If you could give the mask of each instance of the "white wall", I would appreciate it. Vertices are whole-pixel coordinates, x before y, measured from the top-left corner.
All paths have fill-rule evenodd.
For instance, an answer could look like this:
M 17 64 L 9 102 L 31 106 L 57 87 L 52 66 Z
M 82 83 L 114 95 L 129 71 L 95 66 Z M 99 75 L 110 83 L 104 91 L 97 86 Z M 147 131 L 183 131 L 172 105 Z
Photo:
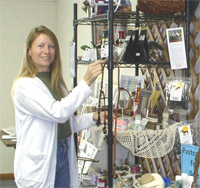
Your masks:
M 73 35 L 74 30 L 73 25 L 73 4 L 76 3 L 78 4 L 78 17 L 85 17 L 86 13 L 82 11 L 81 7 L 83 1 L 81 0 L 58 0 L 56 1 L 57 9 L 57 20 L 56 25 L 57 31 L 57 35 L 60 45 L 61 54 L 63 63 L 63 69 L 64 77 L 67 82 L 67 85 L 70 90 L 73 86 L 73 79 L 70 77 L 69 72 L 69 45 L 72 40 L 73 42 L 74 33 Z M 78 51 L 80 55 L 81 51 L 82 50 L 79 50 L 81 45 L 90 43 L 91 34 L 90 30 L 90 26 L 78 26 Z M 79 73 L 79 81 L 82 77 L 86 70 L 86 66 L 82 66 L 83 70 L 81 68 L 81 76 Z
M 26 37 L 32 28 L 39 25 L 45 25 L 54 31 L 58 38 L 60 45 L 62 61 L 63 61 L 63 69 L 64 77 L 70 90 L 73 84 L 73 80 L 69 75 L 69 44 L 73 39 L 73 3 L 78 3 L 78 18 L 85 17 L 86 13 L 81 10 L 83 0 L 0 0 L 0 129 L 14 125 L 14 110 L 10 94 L 11 87 L 14 79 L 18 73 L 21 62 L 23 47 Z M 13 168 L 14 148 L 8 148 L 0 141 L 0 174 L 13 173 Z M 90 44 L 91 38 L 90 26 L 78 26 L 78 50 L 82 44 Z M 86 70 L 86 66 L 79 66 L 78 71 L 78 81 L 82 78 Z M 133 74 L 133 69 L 126 71 L 126 74 Z M 133 8 L 136 2 L 131 0 Z M 79 49 L 79 55 L 83 52 Z M 107 73 L 105 73 L 106 77 Z
M 12 101 L 10 96 L 10 92 L 12 85 L 12 83 L 18 72 L 21 64 L 21 60 L 24 42 L 28 34 L 33 27 L 43 24 L 50 28 L 54 31 L 56 30 L 56 10 L 55 1 L 51 0 L 42 1 L 36 0 L 0 0 L 0 129 L 5 127 L 14 125 L 14 111 Z M 14 149 L 6 147 L 1 141 L 0 143 L 0 174 L 11 173 L 13 172 L 13 165 Z

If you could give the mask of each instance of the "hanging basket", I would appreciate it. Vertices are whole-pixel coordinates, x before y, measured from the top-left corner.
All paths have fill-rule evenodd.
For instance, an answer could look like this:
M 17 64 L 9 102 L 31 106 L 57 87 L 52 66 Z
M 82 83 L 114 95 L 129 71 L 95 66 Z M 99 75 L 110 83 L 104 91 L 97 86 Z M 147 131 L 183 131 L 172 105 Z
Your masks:
M 185 0 L 138 0 L 138 7 L 140 11 L 146 14 L 174 14 L 179 12 L 183 12 L 185 9 Z

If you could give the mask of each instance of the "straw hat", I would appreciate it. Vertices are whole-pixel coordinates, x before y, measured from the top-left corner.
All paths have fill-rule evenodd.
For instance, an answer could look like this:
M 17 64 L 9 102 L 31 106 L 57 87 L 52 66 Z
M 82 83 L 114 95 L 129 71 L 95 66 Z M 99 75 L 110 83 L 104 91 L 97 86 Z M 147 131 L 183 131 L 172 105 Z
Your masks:
M 165 186 L 164 180 L 163 179 L 159 174 L 155 173 L 147 173 L 149 174 L 144 174 L 140 179 L 136 180 L 134 184 L 133 184 L 135 188 L 164 188 Z

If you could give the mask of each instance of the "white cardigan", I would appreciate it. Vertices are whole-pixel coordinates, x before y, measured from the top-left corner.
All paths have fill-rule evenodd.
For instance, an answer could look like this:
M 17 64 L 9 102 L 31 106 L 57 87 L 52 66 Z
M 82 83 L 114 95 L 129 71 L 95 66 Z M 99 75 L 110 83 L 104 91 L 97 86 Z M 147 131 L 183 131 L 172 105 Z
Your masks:
M 56 101 L 49 90 L 39 78 L 35 77 L 36 78 L 21 78 L 17 81 L 13 98 L 14 101 L 16 125 L 17 141 L 14 164 L 14 168 L 15 180 L 18 188 L 54 188 L 56 162 L 57 140 L 57 127 L 58 123 L 63 123 L 69 118 L 73 135 L 68 138 L 69 148 L 69 153 L 70 173 L 71 179 L 70 183 L 72 188 L 79 188 L 77 162 L 73 133 L 77 132 L 90 127 L 96 123 L 93 120 L 93 114 L 87 114 L 75 117 L 73 114 L 92 93 L 92 91 L 83 79 L 72 91 L 69 95 L 60 101 Z

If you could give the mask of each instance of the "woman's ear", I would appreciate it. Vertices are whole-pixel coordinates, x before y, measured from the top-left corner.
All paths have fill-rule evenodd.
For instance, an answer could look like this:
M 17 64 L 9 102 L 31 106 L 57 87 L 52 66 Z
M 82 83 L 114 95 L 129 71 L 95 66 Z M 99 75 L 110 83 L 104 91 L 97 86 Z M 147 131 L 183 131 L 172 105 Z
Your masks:
M 31 56 L 31 49 L 29 47 L 28 52 L 29 56 Z

